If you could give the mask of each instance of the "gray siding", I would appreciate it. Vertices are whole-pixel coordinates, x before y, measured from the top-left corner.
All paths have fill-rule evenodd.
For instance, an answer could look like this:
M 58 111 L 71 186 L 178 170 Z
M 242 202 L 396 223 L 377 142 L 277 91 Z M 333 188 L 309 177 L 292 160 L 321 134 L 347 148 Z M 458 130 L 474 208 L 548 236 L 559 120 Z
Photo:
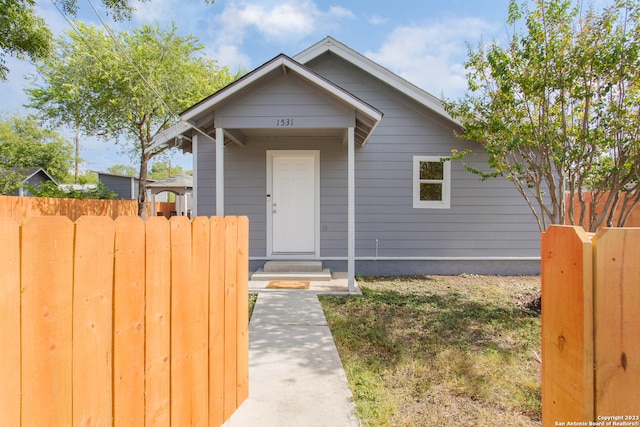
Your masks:
M 249 140 L 245 146 L 230 144 L 225 147 L 225 215 L 248 215 L 250 222 L 250 257 L 264 257 L 266 253 L 266 150 L 305 150 L 320 149 L 320 223 L 321 257 L 346 256 L 346 207 L 347 201 L 346 178 L 346 148 L 338 138 L 315 138 L 281 137 L 276 140 L 256 137 Z M 215 146 L 211 143 L 198 143 L 198 215 L 215 216 Z
M 271 128 L 284 125 L 278 120 L 285 119 L 293 120 L 296 128 L 343 128 L 354 125 L 356 115 L 326 95 L 319 94 L 317 89 L 311 88 L 307 82 L 292 74 L 286 74 L 262 83 L 261 87 L 257 88 L 232 104 L 223 106 L 216 111 L 215 116 L 216 126 L 226 128 Z
M 366 144 L 356 149 L 356 257 L 364 260 L 358 262 L 359 273 L 376 272 L 383 263 L 372 263 L 376 256 L 382 258 L 539 257 L 539 233 L 533 217 L 521 196 L 510 183 L 502 179 L 481 182 L 478 177 L 465 170 L 461 162 L 452 162 L 451 209 L 413 209 L 412 188 L 413 155 L 450 155 L 452 148 L 463 149 L 471 148 L 479 154 L 471 160 L 474 167 L 482 168 L 487 159 L 478 144 L 457 140 L 451 123 L 329 53 L 307 65 L 328 79 L 383 112 L 384 117 Z M 248 136 L 244 146 L 230 144 L 225 147 L 225 214 L 230 215 L 248 215 L 250 220 L 250 258 L 266 257 L 266 150 L 320 150 L 320 241 L 322 258 L 344 259 L 347 255 L 347 148 L 340 137 L 298 137 L 293 131 L 271 136 Z M 348 126 L 336 119 L 338 113 L 352 121 L 353 114 L 326 97 L 317 95 L 304 83 L 289 76 L 260 87 L 242 99 L 215 111 L 216 125 L 253 128 L 271 123 L 280 115 L 315 118 L 309 126 Z M 215 144 L 199 139 L 197 153 L 198 215 L 215 215 Z M 417 273 L 421 265 L 434 271 L 451 272 L 458 268 L 449 260 L 447 266 L 434 261 L 422 263 L 413 260 Z M 527 272 L 535 272 L 530 262 Z
M 137 199 L 138 193 L 138 180 L 134 178 L 130 177 L 99 174 L 99 180 L 110 190 L 117 194 L 117 197 L 121 199 Z M 132 194 L 131 188 L 132 184 L 132 180 L 134 180 L 134 193 Z
M 434 114 L 427 111 L 381 82 L 364 75 L 353 66 L 332 55 L 324 55 L 309 66 L 317 72 L 382 111 L 384 117 L 365 146 L 356 150 L 356 257 L 376 257 L 376 239 L 379 257 L 539 257 L 539 231 L 530 210 L 512 184 L 502 178 L 480 182 L 477 176 L 465 170 L 461 162 L 452 162 L 451 209 L 413 209 L 412 196 L 412 164 L 414 155 L 449 155 L 454 147 L 460 150 L 470 148 L 479 154 L 468 162 L 479 168 L 486 167 L 486 157 L 478 144 L 462 141 L 455 137 L 453 126 Z

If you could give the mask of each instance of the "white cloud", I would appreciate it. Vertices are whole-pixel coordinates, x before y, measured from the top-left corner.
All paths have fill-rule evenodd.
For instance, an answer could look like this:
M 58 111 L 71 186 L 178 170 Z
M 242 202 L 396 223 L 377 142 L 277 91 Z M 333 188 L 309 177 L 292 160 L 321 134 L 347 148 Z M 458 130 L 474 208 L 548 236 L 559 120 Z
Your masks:
M 218 22 L 235 37 L 242 39 L 247 28 L 253 28 L 266 37 L 273 39 L 279 39 L 308 34 L 315 26 L 319 12 L 314 2 L 304 0 L 300 1 L 294 0 L 272 6 L 260 3 L 233 3 L 226 7 L 218 18 Z
M 383 17 L 376 15 L 369 17 L 369 23 L 373 25 L 381 25 L 386 23 L 387 21 L 388 23 L 388 18 Z
M 458 19 L 449 19 L 438 23 L 421 26 L 406 26 L 396 28 L 388 37 L 380 49 L 376 52 L 367 52 L 366 56 L 386 67 L 413 83 L 434 95 L 440 97 L 443 93 L 446 98 L 454 98 L 462 95 L 466 88 L 466 78 L 463 64 L 466 60 L 467 42 L 474 44 L 484 33 L 493 32 L 493 28 L 485 22 L 476 18 L 462 18 Z
M 155 0 L 151 2 L 136 2 L 135 5 L 136 9 L 133 14 L 133 20 L 147 23 L 151 23 L 156 21 L 163 22 L 173 15 L 177 9 L 173 0 Z M 188 4 L 188 1 L 183 3 Z
M 249 72 L 252 67 L 251 60 L 248 55 L 245 54 L 240 51 L 238 46 L 230 44 L 217 44 L 207 47 L 206 51 L 208 58 L 213 58 L 222 66 L 227 65 L 233 73 L 241 68 Z
M 354 19 L 356 18 L 352 11 L 349 10 L 340 6 L 332 6 L 329 10 L 327 15 L 331 17 L 345 18 Z
M 228 64 L 233 67 L 239 63 L 249 70 L 252 66 L 247 55 L 241 51 L 247 37 L 255 37 L 267 44 L 287 49 L 298 47 L 299 42 L 321 31 L 325 33 L 345 19 L 355 19 L 354 13 L 344 7 L 334 6 L 322 11 L 313 0 L 292 0 L 280 1 L 262 0 L 260 1 L 235 1 L 228 4 L 214 19 L 208 44 L 215 46 L 216 57 L 221 63 Z

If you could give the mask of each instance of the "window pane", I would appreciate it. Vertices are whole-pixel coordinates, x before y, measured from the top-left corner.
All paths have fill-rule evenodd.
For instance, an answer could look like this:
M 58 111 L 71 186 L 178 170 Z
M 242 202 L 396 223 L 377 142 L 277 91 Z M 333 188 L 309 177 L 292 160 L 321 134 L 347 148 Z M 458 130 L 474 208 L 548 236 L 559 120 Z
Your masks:
M 420 179 L 422 180 L 426 179 L 435 180 L 442 180 L 444 176 L 444 162 L 420 162 Z
M 442 201 L 442 184 L 424 183 L 420 183 L 420 201 Z

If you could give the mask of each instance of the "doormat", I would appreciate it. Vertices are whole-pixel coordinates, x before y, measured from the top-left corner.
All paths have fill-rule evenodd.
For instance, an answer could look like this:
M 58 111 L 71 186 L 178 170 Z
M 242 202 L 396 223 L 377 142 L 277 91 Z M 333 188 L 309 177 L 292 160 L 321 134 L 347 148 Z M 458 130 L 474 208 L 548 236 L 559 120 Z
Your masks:
M 309 289 L 310 285 L 309 281 L 280 280 L 272 280 L 267 284 L 266 288 L 271 289 Z

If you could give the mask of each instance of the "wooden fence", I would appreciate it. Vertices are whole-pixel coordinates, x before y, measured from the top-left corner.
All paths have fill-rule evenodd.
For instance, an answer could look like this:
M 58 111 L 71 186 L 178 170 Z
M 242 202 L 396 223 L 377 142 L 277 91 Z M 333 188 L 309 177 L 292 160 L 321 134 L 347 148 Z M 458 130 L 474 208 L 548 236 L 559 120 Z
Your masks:
M 542 236 L 542 400 L 543 426 L 573 425 L 640 425 L 640 264 L 638 256 L 640 245 L 640 228 L 621 228 L 603 229 L 594 235 L 585 233 L 582 228 L 567 226 L 552 226 Z
M 592 192 L 584 191 L 585 207 L 585 211 L 584 228 L 588 230 L 591 223 L 591 217 L 594 207 Z M 640 208 L 634 208 L 631 212 L 626 222 L 625 227 L 640 227 Z M 573 201 L 574 218 L 575 220 L 574 224 L 579 226 L 579 218 L 582 207 L 581 206 L 577 194 L 576 194 Z M 616 226 L 621 210 L 621 206 L 622 202 L 620 202 L 615 211 L 615 213 L 613 225 Z M 565 195 L 565 202 L 568 210 L 569 205 L 571 202 L 568 191 Z M 603 212 L 603 207 L 601 203 L 596 209 L 598 216 Z M 565 224 L 570 225 L 569 217 L 567 219 Z M 602 226 L 606 226 L 606 220 Z
M 85 216 L 74 223 L 64 217 L 33 217 L 20 225 L 11 218 L 0 218 L 0 376 L 0 426 L 220 426 L 248 396 L 248 221 L 246 217 L 199 217 L 191 221 L 185 217 L 141 219 L 133 216 L 117 218 Z
M 84 215 L 106 216 L 115 219 L 120 216 L 136 216 L 138 211 L 137 200 L 105 200 L 83 199 L 48 198 L 5 196 L 0 196 L 0 217 L 10 217 L 20 223 L 29 217 L 58 215 L 65 216 L 74 221 Z M 175 203 L 156 202 L 156 212 L 162 212 L 165 217 L 170 217 L 170 212 L 175 210 Z M 151 209 L 151 203 L 147 203 L 149 216 L 157 215 Z

